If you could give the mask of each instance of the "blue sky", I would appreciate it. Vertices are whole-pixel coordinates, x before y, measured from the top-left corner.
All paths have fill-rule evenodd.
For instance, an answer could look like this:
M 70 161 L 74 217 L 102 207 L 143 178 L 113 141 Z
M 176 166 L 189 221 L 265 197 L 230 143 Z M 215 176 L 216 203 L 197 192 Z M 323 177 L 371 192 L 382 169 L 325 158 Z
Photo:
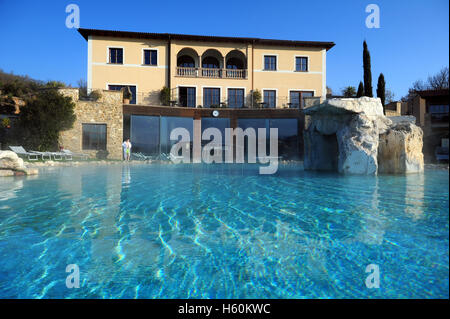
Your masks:
M 28 75 L 39 80 L 58 80 L 74 85 L 81 78 L 86 79 L 87 43 L 75 29 L 68 29 L 65 25 L 66 14 L 65 7 L 72 2 L 80 7 L 81 27 L 132 31 L 271 38 L 295 40 L 332 41 L 337 45 L 327 53 L 327 85 L 332 88 L 334 93 L 339 93 L 343 87 L 351 85 L 356 87 L 362 78 L 362 41 L 366 39 L 371 53 L 374 94 L 379 73 L 384 73 L 388 88 L 394 92 L 397 99 L 406 94 L 408 89 L 415 80 L 427 78 L 449 64 L 449 2 L 445 0 L 373 0 L 365 1 L 357 0 L 327 1 L 323 0 L 305 1 L 245 1 L 241 0 L 211 1 L 84 1 L 66 0 L 50 1 L 26 1 L 0 0 L 0 35 L 2 42 L 0 53 L 0 68 L 4 71 L 22 75 Z M 380 7 L 381 28 L 368 30 L 365 25 L 366 16 L 365 7 L 373 2 Z

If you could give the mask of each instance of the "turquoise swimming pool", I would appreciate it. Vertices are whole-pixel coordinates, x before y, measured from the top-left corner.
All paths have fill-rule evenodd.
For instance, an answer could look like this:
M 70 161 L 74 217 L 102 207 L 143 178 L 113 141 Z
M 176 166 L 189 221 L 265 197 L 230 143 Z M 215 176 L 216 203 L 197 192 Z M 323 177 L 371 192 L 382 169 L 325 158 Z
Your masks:
M 447 170 L 426 170 L 424 174 L 401 176 L 342 176 L 336 174 L 305 172 L 301 165 L 282 165 L 276 175 L 258 175 L 259 165 L 121 165 L 51 168 L 43 169 L 38 177 L 0 178 L 0 298 L 449 298 L 449 176 Z M 69 263 L 78 265 L 80 273 L 80 288 L 66 288 L 66 267 Z M 370 289 L 365 286 L 368 264 L 378 264 L 380 272 L 380 287 Z

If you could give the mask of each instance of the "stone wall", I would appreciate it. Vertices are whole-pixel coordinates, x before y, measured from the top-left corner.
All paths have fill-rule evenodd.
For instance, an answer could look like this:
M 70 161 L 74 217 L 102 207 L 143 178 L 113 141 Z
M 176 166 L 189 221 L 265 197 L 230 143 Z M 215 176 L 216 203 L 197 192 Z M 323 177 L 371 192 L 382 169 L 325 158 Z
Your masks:
M 73 152 L 89 154 L 90 158 L 95 158 L 101 156 L 102 152 L 95 150 L 86 150 L 82 149 L 82 124 L 106 124 L 107 128 L 107 158 L 112 159 L 122 159 L 121 147 L 123 136 L 123 102 L 122 92 L 118 91 L 111 91 L 105 90 L 101 91 L 101 97 L 96 101 L 90 101 L 80 100 L 78 89 L 69 88 L 67 89 L 60 89 L 60 93 L 66 96 L 70 96 L 76 105 L 75 110 L 76 120 L 72 129 L 60 133 L 59 143 L 65 148 Z

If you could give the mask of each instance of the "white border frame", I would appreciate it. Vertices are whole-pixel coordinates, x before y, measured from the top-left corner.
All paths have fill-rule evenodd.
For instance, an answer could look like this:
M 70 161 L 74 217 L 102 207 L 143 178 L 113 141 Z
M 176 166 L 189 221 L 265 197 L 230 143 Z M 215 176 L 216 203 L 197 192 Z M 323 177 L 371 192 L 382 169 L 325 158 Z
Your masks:
M 149 67 L 158 67 L 159 65 L 159 50 L 158 48 L 154 48 L 148 47 L 146 48 L 142 48 L 142 52 L 141 50 L 142 56 L 142 66 Z M 157 61 L 156 65 L 153 65 L 145 64 L 145 58 L 144 51 L 147 50 L 153 50 L 157 52 Z
M 92 46 L 92 36 L 88 36 L 88 46 L 87 65 L 87 93 L 90 94 L 92 90 Z
M 278 89 L 276 88 L 261 88 L 262 98 L 262 102 L 264 102 L 264 90 L 267 90 L 276 91 L 275 100 L 275 109 L 279 108 L 278 101 L 278 97 L 279 97 L 278 93 Z
M 129 84 L 119 83 L 111 83 L 107 82 L 106 85 L 106 90 L 109 90 L 109 85 L 126 86 L 135 86 L 136 88 L 136 104 L 134 105 L 139 105 L 138 84 L 134 84 L 128 83 Z
M 196 85 L 178 85 L 176 86 L 177 94 L 177 100 L 179 104 L 179 88 L 182 87 L 191 88 L 195 88 L 196 95 L 195 96 L 195 101 L 196 103 L 195 108 L 197 108 L 198 104 L 198 86 Z
M 276 53 L 263 53 L 262 56 L 262 65 L 261 71 L 268 72 L 277 72 L 279 69 L 279 55 Z M 266 70 L 265 67 L 265 56 L 275 56 L 276 58 L 276 69 L 274 70 Z
M 224 87 L 220 86 L 202 85 L 201 88 L 201 94 L 202 92 L 201 99 L 202 99 L 201 102 L 202 108 L 206 108 L 204 106 L 203 100 L 204 102 L 204 89 L 207 88 L 218 88 L 219 90 L 219 104 L 222 103 L 222 88 Z
M 106 49 L 106 64 L 109 65 L 125 65 L 125 51 L 124 47 L 120 46 L 107 46 Z M 109 55 L 110 49 L 122 49 L 123 60 L 121 64 L 119 63 L 110 63 L 109 60 Z
M 309 73 L 310 71 L 310 57 L 307 55 L 294 55 L 294 66 L 293 71 L 297 73 Z M 296 68 L 296 58 L 307 58 L 307 70 L 305 71 L 297 71 Z
M 246 100 L 248 95 L 247 92 L 247 88 L 245 87 L 228 87 L 227 85 L 225 92 L 224 97 L 225 95 L 225 99 L 227 103 L 228 106 L 228 90 L 231 89 L 243 89 L 244 91 L 244 106 L 242 107 L 243 109 L 246 105 Z

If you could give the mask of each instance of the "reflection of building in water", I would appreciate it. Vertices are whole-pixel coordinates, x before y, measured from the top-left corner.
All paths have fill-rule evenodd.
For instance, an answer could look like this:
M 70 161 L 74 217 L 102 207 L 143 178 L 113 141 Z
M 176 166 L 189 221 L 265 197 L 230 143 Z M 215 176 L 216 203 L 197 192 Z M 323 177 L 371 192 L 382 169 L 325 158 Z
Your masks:
M 424 185 L 425 181 L 424 174 L 410 174 L 405 176 L 406 183 L 405 188 L 406 190 L 404 198 L 405 198 L 405 213 L 409 216 L 414 220 L 420 219 L 424 217 L 423 205 L 424 197 Z
M 367 206 L 366 210 L 361 212 L 361 228 L 355 238 L 356 240 L 360 241 L 369 245 L 381 245 L 384 237 L 387 221 L 384 211 L 379 209 L 379 198 L 380 196 L 378 192 L 379 183 L 378 177 L 372 177 L 370 182 L 367 183 L 367 190 L 372 190 L 371 202 Z
M 9 178 L 7 183 L 0 183 L 0 208 L 2 208 L 1 205 L 1 201 L 4 201 L 12 199 L 17 197 L 17 191 L 23 188 L 23 179 L 21 178 L 15 179 L 17 178 Z

